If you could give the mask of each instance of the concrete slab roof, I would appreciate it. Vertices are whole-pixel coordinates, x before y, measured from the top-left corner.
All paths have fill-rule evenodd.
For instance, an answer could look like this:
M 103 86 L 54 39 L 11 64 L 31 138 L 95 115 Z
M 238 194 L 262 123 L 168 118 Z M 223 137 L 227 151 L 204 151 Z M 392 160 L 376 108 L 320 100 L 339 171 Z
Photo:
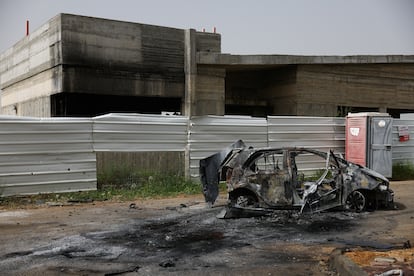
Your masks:
M 312 56 L 290 55 L 237 55 L 217 53 L 207 52 L 197 52 L 197 64 L 204 65 L 213 65 L 227 67 L 251 66 L 264 67 L 270 67 L 286 65 L 313 64 L 377 64 L 400 63 L 414 63 L 414 55 L 365 55 L 343 56 Z

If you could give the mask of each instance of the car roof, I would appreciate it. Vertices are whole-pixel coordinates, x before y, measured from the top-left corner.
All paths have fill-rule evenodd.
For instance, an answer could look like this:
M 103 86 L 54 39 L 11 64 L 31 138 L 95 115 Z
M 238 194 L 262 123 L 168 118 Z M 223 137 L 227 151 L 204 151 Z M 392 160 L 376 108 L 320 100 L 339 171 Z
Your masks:
M 302 152 L 300 151 L 316 154 L 323 157 L 326 157 L 326 153 L 318 150 L 302 147 L 284 147 L 274 148 L 268 147 L 270 148 L 264 148 L 252 149 L 250 148 L 251 153 L 243 162 L 243 167 L 245 167 L 251 163 L 251 161 L 264 154 L 264 153 L 271 152 L 278 152 L 276 151 L 289 152 L 295 151 Z

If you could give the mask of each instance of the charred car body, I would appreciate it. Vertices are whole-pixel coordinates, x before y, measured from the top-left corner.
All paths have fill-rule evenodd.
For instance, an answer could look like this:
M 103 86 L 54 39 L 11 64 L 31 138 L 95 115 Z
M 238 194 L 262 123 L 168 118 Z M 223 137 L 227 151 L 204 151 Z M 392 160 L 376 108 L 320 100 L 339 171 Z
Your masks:
M 255 208 L 276 209 L 297 208 L 304 212 L 309 212 L 321 211 L 340 207 L 355 211 L 361 211 L 365 209 L 375 209 L 379 207 L 393 207 L 393 192 L 389 187 L 389 181 L 382 175 L 365 167 L 347 161 L 331 151 L 325 152 L 304 148 L 269 148 L 259 149 L 247 148 L 242 141 L 237 141 L 233 145 L 218 153 L 200 161 L 200 175 L 206 201 L 213 205 L 218 195 L 218 187 L 219 181 L 226 181 L 228 193 L 229 205 L 238 208 Z M 319 168 L 314 167 L 319 163 Z

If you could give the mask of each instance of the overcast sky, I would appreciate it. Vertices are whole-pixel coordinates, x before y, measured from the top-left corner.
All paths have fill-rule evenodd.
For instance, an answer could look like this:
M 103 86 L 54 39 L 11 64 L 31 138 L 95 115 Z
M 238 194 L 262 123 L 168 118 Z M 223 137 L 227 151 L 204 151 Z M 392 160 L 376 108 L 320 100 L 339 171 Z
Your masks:
M 236 54 L 289 54 L 306 55 L 409 54 L 414 55 L 414 0 L 257 0 L 253 1 L 243 0 L 209 0 L 204 1 L 194 0 L 118 0 L 114 1 L 90 0 L 0 0 L 0 53 L 9 48 L 25 35 L 25 22 L 29 19 L 31 32 L 59 13 L 68 13 L 186 29 L 193 28 L 200 31 L 204 28 L 210 32 L 214 26 L 222 36 L 222 52 Z

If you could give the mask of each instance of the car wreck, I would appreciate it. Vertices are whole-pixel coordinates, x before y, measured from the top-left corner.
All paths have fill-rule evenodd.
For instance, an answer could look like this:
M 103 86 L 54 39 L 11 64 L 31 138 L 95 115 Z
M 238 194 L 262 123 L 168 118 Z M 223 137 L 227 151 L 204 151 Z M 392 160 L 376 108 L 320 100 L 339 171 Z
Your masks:
M 358 212 L 368 209 L 372 210 L 382 207 L 389 208 L 394 206 L 393 200 L 394 194 L 390 188 L 388 179 L 373 170 L 348 161 L 336 154 L 331 150 L 324 152 L 312 149 L 295 147 L 283 148 L 267 148 L 255 149 L 247 146 L 240 140 L 227 148 L 200 161 L 200 177 L 206 202 L 212 205 L 218 197 L 219 181 L 225 181 L 227 187 L 229 208 L 248 210 L 250 214 L 261 213 L 274 209 L 297 209 L 301 212 L 315 212 L 338 208 Z

